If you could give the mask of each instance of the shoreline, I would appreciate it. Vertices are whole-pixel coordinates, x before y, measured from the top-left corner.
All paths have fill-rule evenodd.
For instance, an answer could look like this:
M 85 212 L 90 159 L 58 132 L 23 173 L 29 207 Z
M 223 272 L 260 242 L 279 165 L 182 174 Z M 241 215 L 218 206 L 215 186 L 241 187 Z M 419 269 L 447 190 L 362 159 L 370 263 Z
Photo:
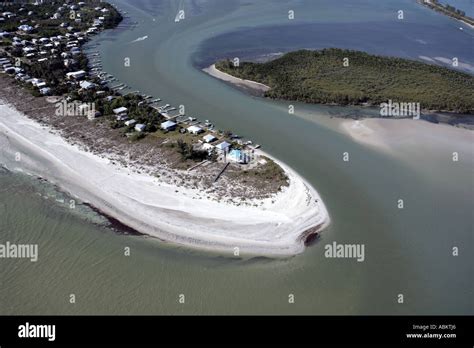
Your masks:
M 265 92 L 271 89 L 271 87 L 265 85 L 254 81 L 241 79 L 221 71 L 216 68 L 215 63 L 207 68 L 201 70 L 204 72 L 217 79 L 225 82 L 249 95 L 263 98 L 273 100 L 273 99 L 265 97 Z M 458 126 L 470 130 L 474 130 L 474 114 L 467 114 L 455 113 L 448 111 L 435 111 L 422 108 L 420 116 L 421 119 L 433 124 L 443 124 L 450 125 L 454 127 Z M 298 103 L 302 103 L 310 105 L 318 105 L 332 107 L 359 107 L 369 109 L 378 107 L 378 105 L 366 105 L 362 104 L 358 105 L 347 105 L 334 103 L 320 104 L 316 104 L 300 102 L 294 100 L 276 99 L 277 100 Z M 379 119 L 387 119 L 387 117 L 379 116 L 361 116 L 356 120 Z M 355 118 L 345 116 L 333 115 L 333 117 L 345 120 L 353 119 Z M 411 119 L 413 117 L 397 117 L 398 120 Z
M 2 161 L 11 162 L 7 167 L 13 167 L 44 178 L 85 203 L 132 229 L 177 245 L 203 250 L 233 254 L 237 246 L 240 255 L 251 256 L 287 257 L 304 252 L 307 235 L 318 233 L 330 223 L 329 215 L 317 191 L 307 182 L 289 167 L 265 153 L 260 151 L 281 166 L 290 180 L 290 185 L 281 192 L 270 198 L 262 200 L 262 207 L 243 207 L 227 203 L 220 203 L 197 196 L 200 191 L 163 183 L 150 175 L 134 172 L 117 164 L 112 164 L 112 160 L 94 155 L 68 143 L 49 127 L 43 126 L 8 105 L 1 105 L 0 132 L 0 141 L 5 142 Z M 23 153 L 21 162 L 14 162 L 15 152 Z
M 455 20 L 468 26 L 469 28 L 474 29 L 474 25 L 464 18 L 457 18 L 454 16 L 448 11 L 440 4 L 435 4 L 429 0 L 425 1 L 421 0 L 416 1 L 421 5 L 441 14 L 449 17 Z M 469 18 L 471 17 L 465 16 Z
M 229 83 L 243 90 L 248 91 L 255 95 L 259 96 L 263 96 L 267 91 L 271 89 L 269 86 L 254 81 L 241 79 L 221 71 L 216 68 L 215 64 L 214 64 L 206 68 L 202 69 L 202 71 L 215 78 Z

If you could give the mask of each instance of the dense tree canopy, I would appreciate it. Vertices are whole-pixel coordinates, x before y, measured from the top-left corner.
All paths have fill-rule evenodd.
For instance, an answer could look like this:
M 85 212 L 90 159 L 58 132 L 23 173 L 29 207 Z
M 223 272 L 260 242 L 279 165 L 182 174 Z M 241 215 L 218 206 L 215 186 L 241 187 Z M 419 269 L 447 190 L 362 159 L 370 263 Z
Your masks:
M 422 109 L 463 113 L 474 113 L 474 76 L 439 66 L 403 59 L 370 55 L 364 52 L 336 49 L 326 49 L 319 51 L 303 50 L 289 53 L 275 60 L 265 63 L 242 63 L 236 68 L 231 61 L 222 61 L 216 64 L 218 69 L 238 77 L 256 81 L 270 86 L 271 90 L 266 93 L 266 97 L 314 103 L 348 105 L 371 104 L 376 105 L 389 101 L 411 103 L 420 103 Z

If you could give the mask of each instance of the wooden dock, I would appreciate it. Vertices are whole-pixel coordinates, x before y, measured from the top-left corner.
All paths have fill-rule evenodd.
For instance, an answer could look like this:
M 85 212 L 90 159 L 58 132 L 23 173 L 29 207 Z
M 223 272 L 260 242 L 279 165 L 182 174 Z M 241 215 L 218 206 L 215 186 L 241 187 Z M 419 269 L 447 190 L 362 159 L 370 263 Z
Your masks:
M 218 182 L 217 181 L 222 175 L 230 164 L 229 162 L 228 162 L 215 178 L 214 181 L 214 182 Z

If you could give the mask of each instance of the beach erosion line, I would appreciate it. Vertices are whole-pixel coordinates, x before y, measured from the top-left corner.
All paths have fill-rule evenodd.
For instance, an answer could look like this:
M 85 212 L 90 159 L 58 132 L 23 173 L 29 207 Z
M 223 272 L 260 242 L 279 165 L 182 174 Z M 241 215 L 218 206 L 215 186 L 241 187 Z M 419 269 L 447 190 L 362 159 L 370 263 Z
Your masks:
M 324 229 L 330 222 L 329 214 L 318 192 L 291 168 L 276 159 L 272 159 L 283 168 L 289 179 L 290 185 L 274 196 L 260 201 L 260 206 L 238 206 L 201 197 L 199 190 L 180 187 L 161 182 L 156 178 L 115 164 L 104 156 L 97 156 L 68 143 L 57 133 L 29 118 L 9 105 L 0 105 L 0 141 L 7 144 L 0 153 L 0 162 L 8 162 L 8 166 L 46 179 L 79 200 L 88 203 L 127 226 L 140 232 L 176 245 L 219 253 L 225 255 L 234 255 L 237 247 L 241 256 L 289 257 L 304 252 L 306 239 Z M 22 153 L 21 161 L 14 162 L 16 152 Z

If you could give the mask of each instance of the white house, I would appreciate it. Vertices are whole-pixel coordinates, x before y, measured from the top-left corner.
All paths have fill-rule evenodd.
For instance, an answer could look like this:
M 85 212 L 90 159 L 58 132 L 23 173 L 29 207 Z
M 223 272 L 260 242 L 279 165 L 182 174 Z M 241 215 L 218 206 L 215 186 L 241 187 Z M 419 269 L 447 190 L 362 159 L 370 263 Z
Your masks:
M 197 135 L 198 134 L 204 131 L 203 130 L 203 129 L 199 127 L 195 126 L 191 126 L 187 128 L 187 130 L 189 133 Z
M 120 108 L 113 109 L 113 113 L 117 115 L 120 114 L 125 113 L 129 110 L 125 107 L 118 107 Z
M 203 139 L 206 143 L 210 143 L 216 140 L 217 140 L 217 138 L 211 134 L 207 134 L 207 135 L 203 137 Z
M 147 125 L 141 124 L 136 124 L 135 127 L 135 131 L 139 132 L 143 132 L 145 130 L 146 126 Z
M 161 123 L 161 129 L 168 131 L 174 130 L 176 128 L 177 124 L 174 122 L 170 121 L 166 121 L 166 122 Z
M 92 89 L 96 87 L 96 84 L 93 83 L 88 81 L 81 81 L 79 85 L 80 85 L 81 88 L 87 90 Z
M 124 114 L 123 114 L 116 116 L 116 119 L 119 121 L 127 121 L 129 119 L 128 115 Z
M 221 143 L 217 145 L 216 144 L 216 149 L 220 152 L 227 152 L 231 145 L 232 144 L 230 144 L 225 141 Z
M 129 120 L 125 122 L 125 125 L 127 126 L 131 126 L 135 124 L 136 124 L 136 120 L 132 119 L 133 120 Z
M 67 78 L 72 79 L 70 78 L 77 80 L 81 79 L 86 76 L 86 72 L 82 70 L 74 72 L 70 72 L 66 74 Z
M 247 163 L 247 156 L 240 150 L 234 149 L 232 150 L 231 150 L 227 156 L 227 159 L 238 163 L 243 164 Z

